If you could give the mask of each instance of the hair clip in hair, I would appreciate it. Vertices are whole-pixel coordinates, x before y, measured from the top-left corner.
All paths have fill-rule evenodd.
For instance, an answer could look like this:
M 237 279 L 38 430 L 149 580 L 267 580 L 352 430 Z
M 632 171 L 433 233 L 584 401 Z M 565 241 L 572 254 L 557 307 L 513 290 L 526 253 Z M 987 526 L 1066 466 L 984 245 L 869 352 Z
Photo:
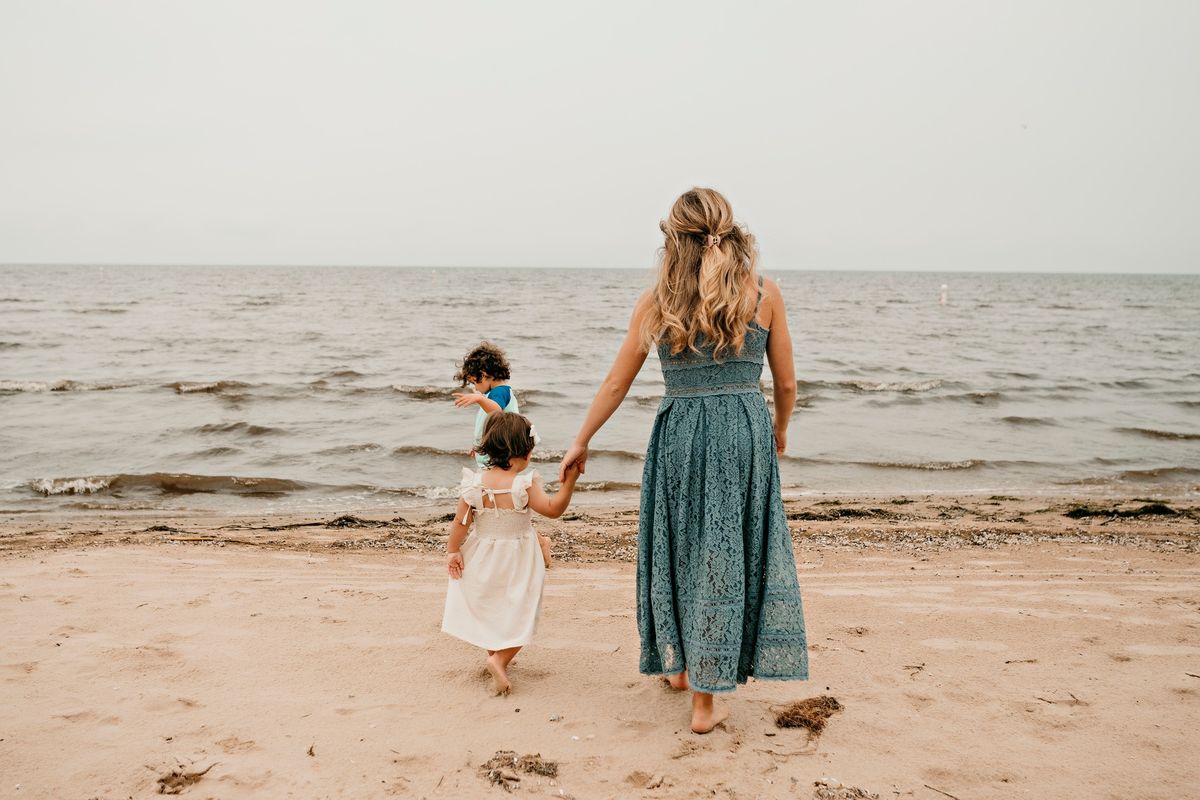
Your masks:
M 720 235 L 708 234 L 706 240 L 706 247 L 716 247 L 720 245 L 721 239 Z
M 535 426 L 531 424 L 530 427 L 529 434 L 535 446 L 540 445 L 541 439 L 539 435 L 536 430 Z

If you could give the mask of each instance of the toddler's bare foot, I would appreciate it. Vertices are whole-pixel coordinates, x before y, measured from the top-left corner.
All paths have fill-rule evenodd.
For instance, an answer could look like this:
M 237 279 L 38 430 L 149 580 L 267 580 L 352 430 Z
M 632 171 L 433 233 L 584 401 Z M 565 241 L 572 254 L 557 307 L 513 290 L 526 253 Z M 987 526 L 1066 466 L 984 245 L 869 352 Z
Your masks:
M 665 676 L 666 681 L 671 688 L 677 691 L 687 690 L 689 687 L 688 672 L 684 671 L 679 673 Z
M 729 710 L 724 704 L 714 702 L 711 695 L 698 693 L 693 696 L 693 709 L 691 729 L 696 734 L 707 734 L 725 721 L 729 715 Z
M 493 678 L 495 693 L 498 695 L 507 695 L 511 689 L 511 684 L 508 678 L 505 666 L 497 654 L 491 654 L 487 659 L 487 667 Z

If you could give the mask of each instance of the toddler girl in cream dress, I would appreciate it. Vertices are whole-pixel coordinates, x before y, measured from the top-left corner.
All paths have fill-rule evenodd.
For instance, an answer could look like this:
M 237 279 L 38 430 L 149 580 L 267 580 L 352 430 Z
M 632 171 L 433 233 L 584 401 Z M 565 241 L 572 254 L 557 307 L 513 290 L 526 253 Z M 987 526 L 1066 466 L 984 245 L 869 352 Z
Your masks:
M 542 548 L 530 522 L 532 511 L 556 519 L 567 509 L 579 472 L 577 468 L 568 472 L 558 493 L 548 495 L 537 472 L 521 474 L 528 465 L 535 442 L 530 421 L 520 414 L 498 411 L 488 416 L 478 449 L 491 466 L 479 472 L 464 469 L 457 511 L 449 534 L 447 566 L 449 577 L 442 631 L 487 650 L 487 668 L 492 675 L 496 692 L 503 695 L 512 688 L 506 670 L 511 659 L 532 639 L 540 612 L 545 566 Z

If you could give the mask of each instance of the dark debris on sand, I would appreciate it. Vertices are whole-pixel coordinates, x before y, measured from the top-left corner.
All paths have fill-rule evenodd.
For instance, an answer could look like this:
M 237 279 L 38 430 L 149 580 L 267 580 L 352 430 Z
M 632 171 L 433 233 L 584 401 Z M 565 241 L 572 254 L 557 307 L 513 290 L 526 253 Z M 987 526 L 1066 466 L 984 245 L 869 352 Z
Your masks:
M 1162 552 L 1200 553 L 1200 504 L 1151 498 L 1121 499 L 1062 498 L 1023 500 L 997 495 L 1005 500 L 979 500 L 966 497 L 912 501 L 907 498 L 835 499 L 790 499 L 784 502 L 793 544 L 801 551 L 829 548 L 897 551 L 920 554 L 967 548 L 991 549 L 1043 543 L 1129 546 Z M 45 526 L 41 521 L 0 525 L 0 553 L 110 544 L 145 544 L 147 540 L 223 546 L 232 545 L 312 551 L 340 550 L 347 551 L 439 552 L 444 549 L 452 513 L 426 515 L 415 512 L 404 517 L 375 518 L 347 513 L 324 518 L 236 520 L 215 526 L 205 519 L 185 524 L 175 520 L 147 528 L 143 517 L 97 530 L 94 526 Z M 637 558 L 638 509 L 590 510 L 573 514 L 571 520 L 538 520 L 538 531 L 551 537 L 554 560 L 564 563 L 633 562 Z M 269 533 L 288 532 L 283 536 L 265 536 Z
M 809 731 L 810 741 L 820 735 L 830 717 L 843 708 L 839 701 L 831 696 L 822 695 L 790 703 L 775 712 L 775 726 L 782 728 L 803 728 Z
M 502 750 L 496 752 L 490 759 L 482 764 L 479 769 L 480 777 L 495 785 L 499 786 L 510 792 L 517 788 L 521 779 L 518 773 L 535 774 L 555 779 L 559 774 L 558 763 L 542 758 L 540 753 L 518 756 L 515 751 Z
M 324 526 L 328 528 L 364 528 L 387 527 L 392 523 L 384 521 L 364 519 L 347 513 L 325 523 Z
M 169 794 L 174 795 L 181 794 L 184 789 L 200 781 L 215 765 L 215 763 L 201 771 L 195 772 L 186 772 L 182 768 L 171 771 L 157 779 L 159 794 Z
M 1134 518 L 1148 516 L 1177 516 L 1181 513 L 1160 502 L 1147 503 L 1135 509 L 1107 509 L 1083 505 L 1074 506 L 1063 514 L 1069 518 L 1076 519 L 1098 517 Z
M 846 786 L 835 781 L 825 779 L 814 782 L 813 800 L 879 800 L 879 795 L 856 787 Z
M 787 518 L 791 520 L 818 521 L 829 521 L 843 519 L 860 519 L 864 518 L 887 519 L 898 519 L 901 515 L 879 508 L 867 508 L 839 507 L 826 511 L 817 512 L 811 511 L 791 511 L 787 513 Z

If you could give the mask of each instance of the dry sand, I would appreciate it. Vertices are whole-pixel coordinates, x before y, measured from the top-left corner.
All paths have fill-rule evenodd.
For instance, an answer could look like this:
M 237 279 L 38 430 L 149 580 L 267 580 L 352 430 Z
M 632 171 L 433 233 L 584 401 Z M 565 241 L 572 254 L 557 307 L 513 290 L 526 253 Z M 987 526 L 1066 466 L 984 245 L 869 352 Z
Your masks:
M 732 696 L 729 726 L 703 738 L 689 733 L 687 699 L 638 674 L 631 551 L 636 515 L 629 509 L 585 509 L 572 520 L 540 523 L 564 557 L 550 573 L 539 637 L 515 662 L 511 696 L 491 697 L 479 652 L 438 632 L 446 577 L 439 548 L 446 528 L 436 514 L 326 526 L 313 520 L 137 517 L 10 518 L 0 523 L 0 798 L 139 798 L 167 790 L 198 798 L 505 797 L 480 768 L 501 750 L 557 763 L 556 778 L 493 759 L 491 772 L 518 794 L 587 798 L 794 797 L 1033 798 L 1200 798 L 1200 541 L 1195 508 L 1172 504 L 1183 516 L 1066 518 L 1068 499 L 813 499 L 790 503 L 809 630 L 813 679 L 806 683 L 751 683 Z M 814 743 L 803 730 L 775 728 L 772 707 L 814 695 L 831 695 L 843 705 Z M 1100 503 L 1127 512 L 1143 503 Z

